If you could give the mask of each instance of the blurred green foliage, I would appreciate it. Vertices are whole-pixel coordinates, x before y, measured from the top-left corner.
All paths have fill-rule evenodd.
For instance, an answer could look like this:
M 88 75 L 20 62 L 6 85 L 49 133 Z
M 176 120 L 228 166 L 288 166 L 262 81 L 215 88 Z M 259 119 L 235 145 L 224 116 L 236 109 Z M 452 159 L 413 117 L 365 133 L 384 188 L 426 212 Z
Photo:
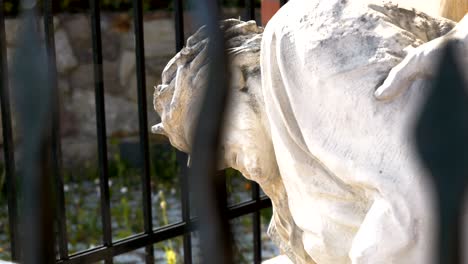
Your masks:
M 89 8 L 89 1 L 85 0 L 61 0 L 57 1 L 53 1 L 53 9 L 55 13 L 65 12 L 69 12 L 73 13 L 78 12 L 86 12 Z M 101 9 L 105 11 L 127 11 L 131 9 L 133 0 L 100 0 Z M 156 1 L 152 0 L 142 0 L 143 7 L 145 11 L 154 10 L 171 10 L 173 5 L 173 0 L 160 0 Z M 7 16 L 16 16 L 20 10 L 20 1 L 16 0 L 4 0 L 4 11 Z M 221 0 L 221 4 L 225 7 L 243 7 L 246 0 Z M 189 8 L 189 0 L 184 0 L 184 6 Z M 255 0 L 256 6 L 259 7 L 261 0 Z M 44 0 L 39 0 L 39 6 L 43 6 L 40 4 Z
M 89 1 L 83 0 L 61 0 L 52 2 L 54 13 L 63 12 L 69 12 L 73 13 L 78 12 L 84 12 L 89 10 Z M 127 11 L 132 8 L 132 0 L 100 0 L 100 5 L 102 10 L 107 11 Z M 144 10 L 149 10 L 166 9 L 170 8 L 172 0 L 160 0 L 156 1 L 152 0 L 142 0 L 143 4 Z M 16 0 L 4 0 L 4 11 L 7 16 L 13 16 L 17 15 L 20 9 L 20 1 Z M 43 0 L 39 0 L 39 6 L 43 6 L 42 5 Z

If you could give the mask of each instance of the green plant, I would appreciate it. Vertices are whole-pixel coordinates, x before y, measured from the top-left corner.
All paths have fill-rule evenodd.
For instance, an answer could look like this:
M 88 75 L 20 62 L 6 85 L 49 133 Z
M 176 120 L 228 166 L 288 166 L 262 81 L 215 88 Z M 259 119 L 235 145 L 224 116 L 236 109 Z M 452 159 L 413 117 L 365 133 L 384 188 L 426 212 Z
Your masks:
M 124 221 L 123 220 L 123 225 L 126 226 L 130 226 L 130 207 L 128 201 L 126 197 L 122 197 L 121 200 L 122 216 Z
M 78 12 L 87 12 L 89 9 L 89 1 L 77 0 L 60 0 L 58 1 L 53 1 L 53 8 L 54 12 L 69 12 L 73 13 Z M 100 6 L 103 11 L 128 11 L 132 9 L 132 0 L 100 0 Z M 152 0 L 142 0 L 143 11 L 158 10 L 173 10 L 173 0 L 160 0 L 156 1 Z M 4 0 L 4 11 L 7 16 L 16 16 L 21 9 L 20 6 L 20 1 L 14 0 Z M 226 7 L 244 7 L 244 0 L 224 0 L 220 3 Z M 190 1 L 188 0 L 184 0 L 184 9 L 192 9 L 195 0 Z M 259 7 L 261 0 L 256 0 L 256 7 Z M 39 6 L 42 6 L 43 0 L 38 0 Z
M 165 184 L 165 185 L 177 183 L 178 181 L 177 175 L 179 175 L 179 166 L 177 162 L 176 153 L 175 149 L 166 145 L 155 145 L 152 152 L 151 163 L 151 167 L 152 175 L 156 175 L 155 176 L 159 184 Z
M 70 1 L 72 0 L 64 0 L 60 3 L 60 7 L 63 9 L 65 9 L 70 5 Z
M 6 191 L 7 193 L 6 184 L 6 171 L 3 165 L 4 164 L 0 164 L 0 203 L 2 203 L 5 199 L 6 201 Z
M 14 6 L 10 1 L 9 3 L 8 1 L 4 3 L 4 9 L 5 13 L 11 13 L 13 10 Z
M 266 208 L 261 210 L 260 213 L 262 219 L 261 221 L 266 223 L 270 223 L 269 222 L 271 219 L 273 213 L 273 209 L 270 207 L 271 208 Z
M 166 257 L 167 264 L 176 264 L 177 262 L 177 255 L 174 250 L 174 247 L 171 240 L 168 240 L 165 246 L 163 247 Z M 165 196 L 164 191 L 160 190 L 158 194 L 161 200 L 160 204 L 162 219 L 162 224 L 164 225 L 168 225 L 169 223 L 167 212 L 167 202 Z
M 127 162 L 121 158 L 120 154 L 116 153 L 117 154 L 114 154 L 113 158 L 109 163 L 109 175 L 112 177 L 116 177 L 124 180 L 125 181 L 130 174 L 134 172 L 133 168 L 131 168 Z
M 69 249 L 73 253 L 101 244 L 102 235 L 101 210 L 99 200 L 100 194 L 98 161 L 90 161 L 81 167 L 72 169 L 64 169 L 63 174 L 66 188 L 65 195 Z M 111 205 L 111 217 L 114 239 L 121 239 L 142 232 L 144 219 L 141 204 L 141 170 L 132 167 L 116 153 L 109 162 L 110 187 Z M 154 216 L 159 222 L 161 226 L 171 224 L 168 219 L 175 207 L 170 201 L 178 194 L 169 190 L 178 188 L 178 180 L 179 166 L 177 162 L 175 150 L 168 145 L 154 145 L 151 150 L 152 175 L 157 183 L 153 188 L 159 191 L 159 206 L 155 206 L 157 211 Z M 164 262 L 170 264 L 181 263 L 180 250 L 182 243 L 182 238 L 178 237 L 156 244 L 155 248 L 164 254 Z M 8 234 L 7 213 L 6 199 L 0 198 L 0 258 L 9 258 L 8 237 L 2 238 L 1 234 Z M 232 195 L 236 196 L 241 191 L 248 191 L 243 183 L 245 182 L 238 171 L 230 169 L 225 172 L 228 179 L 228 187 Z M 251 230 L 251 217 L 244 217 L 236 222 L 242 233 L 246 230 Z M 237 263 L 248 263 L 244 253 L 248 251 L 249 246 L 240 244 L 236 247 L 239 253 Z M 268 221 L 271 216 L 271 209 L 261 210 L 262 221 Z M 119 138 L 110 139 L 109 144 L 114 147 L 120 145 Z M 0 186 L 4 176 L 0 173 Z M 0 172 L 5 169 L 0 162 Z

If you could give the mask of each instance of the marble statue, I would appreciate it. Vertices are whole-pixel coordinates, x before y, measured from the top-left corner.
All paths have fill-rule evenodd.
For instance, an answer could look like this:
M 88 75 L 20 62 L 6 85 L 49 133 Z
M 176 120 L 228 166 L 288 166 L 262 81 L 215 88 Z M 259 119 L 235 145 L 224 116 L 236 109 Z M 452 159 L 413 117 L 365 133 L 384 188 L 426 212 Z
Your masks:
M 269 263 L 307 263 L 328 264 L 431 263 L 434 238 L 434 213 L 432 188 L 426 177 L 427 173 L 414 152 L 409 135 L 428 87 L 426 79 L 431 75 L 440 49 L 448 39 L 456 39 L 460 45 L 460 61 L 468 66 L 468 15 L 458 23 L 394 5 L 347 0 L 291 0 L 273 18 L 264 30 L 252 21 L 244 22 L 233 18 L 222 22 L 231 69 L 230 101 L 227 107 L 221 144 L 220 169 L 231 167 L 240 171 L 246 177 L 257 182 L 271 199 L 274 210 L 268 233 L 285 254 Z M 153 132 L 166 135 L 174 147 L 190 154 L 194 128 L 207 79 L 209 58 L 206 51 L 208 40 L 205 29 L 201 28 L 187 40 L 186 47 L 169 62 L 162 74 L 162 84 L 156 87 L 154 98 L 155 109 L 162 121 L 152 128 Z

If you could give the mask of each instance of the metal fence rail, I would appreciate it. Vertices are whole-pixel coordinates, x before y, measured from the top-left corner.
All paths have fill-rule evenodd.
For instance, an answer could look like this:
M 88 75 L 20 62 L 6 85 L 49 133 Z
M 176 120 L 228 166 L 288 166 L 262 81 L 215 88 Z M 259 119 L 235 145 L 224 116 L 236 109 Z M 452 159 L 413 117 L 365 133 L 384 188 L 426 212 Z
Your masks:
M 15 162 L 13 141 L 11 108 L 10 103 L 9 82 L 6 43 L 6 37 L 4 15 L 4 1 L 0 0 L 0 59 L 1 57 L 0 66 L 1 79 L 0 84 L 0 103 L 2 120 L 3 138 L 3 142 L 5 165 L 5 172 L 7 189 L 8 211 L 10 232 L 11 250 L 12 258 L 17 261 L 19 254 L 19 244 L 18 231 L 16 223 L 18 222 L 17 201 L 17 187 L 15 173 Z
M 51 172 L 52 166 L 51 127 L 54 109 L 54 88 L 51 79 L 49 57 L 37 28 L 39 22 L 36 15 L 37 1 L 23 1 L 22 27 L 17 35 L 17 47 L 13 62 L 12 73 L 12 82 L 14 86 L 13 94 L 16 120 L 18 125 L 18 135 L 21 139 L 19 164 L 22 164 L 19 171 L 20 193 L 19 199 L 20 227 L 15 230 L 21 230 L 19 236 L 21 245 L 20 258 L 25 264 L 34 262 L 47 263 L 53 262 L 55 258 L 55 238 L 54 229 L 56 192 Z
M 108 167 L 107 146 L 105 108 L 103 74 L 103 67 L 101 35 L 100 18 L 100 10 L 99 1 L 90 0 L 91 14 L 92 40 L 93 53 L 94 71 L 95 95 L 96 116 L 98 147 L 100 190 L 101 212 L 101 216 L 103 231 L 103 246 L 108 247 L 112 247 L 112 237 L 111 214 L 110 208 L 109 179 Z M 105 256 L 105 264 L 110 264 L 113 262 L 111 256 Z
M 467 65 L 459 65 L 456 41 L 450 41 L 444 48 L 443 54 L 438 66 L 437 77 L 433 80 L 430 92 L 415 129 L 415 143 L 421 159 L 429 170 L 436 190 L 436 201 L 438 208 L 437 216 L 439 228 L 437 244 L 438 248 L 437 263 L 462 263 L 463 216 L 464 202 L 468 180 L 468 137 L 468 88 L 463 77 L 464 69 Z
M 143 160 L 142 177 L 142 183 L 144 226 L 144 230 L 146 234 L 150 234 L 153 230 L 151 203 L 151 183 L 149 155 L 148 124 L 147 118 L 146 89 L 146 78 L 144 45 L 143 24 L 143 14 L 142 1 L 134 0 L 133 3 L 134 16 L 135 34 L 136 60 L 137 81 L 138 97 L 138 104 L 140 141 Z M 153 244 L 149 244 L 145 246 L 146 254 L 146 262 L 150 263 L 154 262 Z
M 155 263 L 153 244 L 183 235 L 184 263 L 192 263 L 191 233 L 197 229 L 201 231 L 202 243 L 201 247 L 205 257 L 204 263 L 232 263 L 231 240 L 228 223 L 230 219 L 252 214 L 253 220 L 253 241 L 254 263 L 258 264 L 262 261 L 261 247 L 260 210 L 271 207 L 271 200 L 260 195 L 260 187 L 254 183 L 250 200 L 227 208 L 225 179 L 217 174 L 214 166 L 224 103 L 227 98 L 224 89 L 216 89 L 225 86 L 229 77 L 225 61 L 222 33 L 217 25 L 218 13 L 218 3 L 214 0 L 199 0 L 195 3 L 212 13 L 207 15 L 199 11 L 198 18 L 205 21 L 211 34 L 210 49 L 214 59 L 211 71 L 209 86 L 211 101 L 203 106 L 204 116 L 209 122 L 199 121 L 196 134 L 205 136 L 197 136 L 194 145 L 194 167 L 189 171 L 183 166 L 179 176 L 181 185 L 182 222 L 155 229 L 152 224 L 148 129 L 145 82 L 145 67 L 142 1 L 133 0 L 135 35 L 138 105 L 141 152 L 143 159 L 141 174 L 144 233 L 134 235 L 118 241 L 113 241 L 110 209 L 109 180 L 106 133 L 100 8 L 98 0 L 90 0 L 92 38 L 99 165 L 101 217 L 103 233 L 102 245 L 74 254 L 69 255 L 66 221 L 63 177 L 61 161 L 59 110 L 59 98 L 57 88 L 57 72 L 52 11 L 52 0 L 43 0 L 44 26 L 44 43 L 42 43 L 36 25 L 36 0 L 23 0 L 24 12 L 24 28 L 20 34 L 19 51 L 14 62 L 14 75 L 16 115 L 23 137 L 22 147 L 21 172 L 15 166 L 15 153 L 9 85 L 5 30 L 4 1 L 0 0 L 0 100 L 2 122 L 9 223 L 12 259 L 24 263 L 47 263 L 74 264 L 102 261 L 113 264 L 113 257 L 144 247 L 146 254 L 146 263 Z M 417 126 L 415 142 L 422 158 L 432 173 L 438 190 L 439 214 L 439 248 L 438 263 L 461 263 L 461 206 L 467 181 L 468 167 L 468 151 L 466 137 L 468 130 L 468 98 L 464 80 L 453 51 L 454 45 L 449 43 L 439 69 L 439 74 Z M 176 39 L 176 50 L 180 51 L 184 44 L 184 31 L 183 0 L 174 0 Z M 190 192 L 197 192 L 198 217 L 190 217 Z M 254 0 L 246 0 L 246 19 L 255 19 Z M 178 161 L 184 163 L 187 159 L 185 154 L 177 153 Z M 197 184 L 189 184 L 189 178 L 197 178 Z M 19 173 L 22 177 L 18 185 Z
M 183 164 L 179 173 L 180 184 L 181 192 L 182 220 L 184 223 L 188 223 L 191 221 L 190 210 L 190 194 L 188 173 L 186 165 L 188 160 L 188 156 L 184 153 L 178 151 L 176 153 L 179 164 Z M 178 52 L 183 48 L 185 40 L 184 37 L 184 27 L 183 4 L 183 0 L 174 0 L 174 7 L 175 13 L 174 17 L 175 21 L 176 43 L 176 52 Z M 185 232 L 183 235 L 183 241 L 184 263 L 192 263 L 192 237 L 190 232 Z
M 102 261 L 113 264 L 113 257 L 144 247 L 146 254 L 146 263 L 154 263 L 153 244 L 179 236 L 183 236 L 184 263 L 192 263 L 191 233 L 202 225 L 198 218 L 190 216 L 190 186 L 186 168 L 182 166 L 180 177 L 181 188 L 182 222 L 155 229 L 152 224 L 150 172 L 149 165 L 149 149 L 146 98 L 146 91 L 142 0 L 133 0 L 135 34 L 138 105 L 141 152 L 143 160 L 141 179 L 143 197 L 142 201 L 144 222 L 144 233 L 135 235 L 119 241 L 113 241 L 110 209 L 109 178 L 107 150 L 106 125 L 103 74 L 103 68 L 100 8 L 98 0 L 89 0 L 94 71 L 97 140 L 98 138 L 99 177 L 102 230 L 102 245 L 76 254 L 69 254 L 66 221 L 63 175 L 61 165 L 61 153 L 59 113 L 59 97 L 57 89 L 57 72 L 54 30 L 53 23 L 52 0 L 43 0 L 44 45 L 47 52 L 47 88 L 42 96 L 50 98 L 51 115 L 46 134 L 50 141 L 45 147 L 48 163 L 43 165 L 41 170 L 45 175 L 44 182 L 51 180 L 53 189 L 49 197 L 46 189 L 35 188 L 39 196 L 44 195 L 49 198 L 41 201 L 37 210 L 42 211 L 47 218 L 55 215 L 54 225 L 43 223 L 56 228 L 57 240 L 54 235 L 38 237 L 34 242 L 52 246 L 57 245 L 56 263 L 87 263 Z M 18 215 L 17 172 L 15 166 L 12 125 L 12 117 L 10 106 L 9 83 L 6 52 L 5 19 L 3 12 L 4 1 L 0 0 L 0 72 L 2 79 L 0 83 L 0 97 L 7 185 L 8 193 L 8 209 L 12 256 L 13 260 L 28 263 L 51 263 L 45 258 L 32 260 L 41 253 L 30 250 L 31 256 L 25 256 L 24 245 L 20 244 L 18 231 L 20 219 Z M 222 210 L 222 215 L 213 216 L 215 220 L 220 217 L 226 220 L 249 214 L 253 214 L 253 241 L 254 263 L 259 264 L 262 258 L 261 251 L 261 243 L 260 210 L 271 207 L 271 202 L 268 198 L 260 196 L 260 190 L 258 184 L 253 184 L 251 201 L 240 203 Z M 180 51 L 184 44 L 184 29 L 183 0 L 174 0 L 176 36 L 176 50 Z M 255 19 L 255 0 L 246 0 L 246 18 Z M 23 0 L 24 6 L 31 7 L 30 18 L 35 18 L 36 1 Z M 211 6 L 211 10 L 218 10 L 217 1 L 197 1 L 197 5 Z M 27 219 L 26 224 L 40 231 L 48 229 L 42 225 L 38 225 L 31 219 Z M 186 161 L 186 155 L 178 152 L 179 161 Z M 47 203 L 54 203 L 50 211 L 45 210 Z M 29 61 L 18 61 L 20 66 Z M 213 41 L 213 45 L 218 45 L 222 45 Z M 44 169 L 49 169 L 47 173 Z
M 261 217 L 260 212 L 255 212 L 252 214 L 253 222 L 253 226 L 254 258 L 254 263 L 261 263 L 262 259 L 261 242 Z M 253 0 L 247 0 L 246 2 L 248 10 L 247 11 L 247 20 L 256 20 L 255 7 L 254 9 L 255 1 Z M 260 202 L 260 188 L 258 184 L 252 181 L 252 199 L 256 201 L 256 202 Z M 283 1 L 280 5 L 284 5 L 287 1 Z
M 197 177 L 199 217 L 190 217 L 190 197 L 191 187 L 185 166 L 180 172 L 182 215 L 182 222 L 155 229 L 152 224 L 148 129 L 146 104 L 143 18 L 142 1 L 133 0 L 135 34 L 138 105 L 141 149 L 143 160 L 141 179 L 144 232 L 118 241 L 113 241 L 110 209 L 108 159 L 105 121 L 100 9 L 98 1 L 90 0 L 99 164 L 101 216 L 103 232 L 102 245 L 70 256 L 68 249 L 60 142 L 59 99 L 57 88 L 57 73 L 52 8 L 52 0 L 44 0 L 44 46 L 35 27 L 36 20 L 35 11 L 37 2 L 33 0 L 24 0 L 24 28 L 21 32 L 19 50 L 14 66 L 15 95 L 19 126 L 23 128 L 22 171 L 18 172 L 15 166 L 15 152 L 10 101 L 8 68 L 6 49 L 5 24 L 3 11 L 4 1 L 0 0 L 0 96 L 11 247 L 11 253 L 13 260 L 25 263 L 90 263 L 98 261 L 113 263 L 113 257 L 144 247 L 146 254 L 146 263 L 154 263 L 153 244 L 183 235 L 184 263 L 192 263 L 191 232 L 200 228 L 203 242 L 201 246 L 206 258 L 203 263 L 232 263 L 230 234 L 228 220 L 252 213 L 254 263 L 258 264 L 262 261 L 261 248 L 260 210 L 271 206 L 271 200 L 261 196 L 258 184 L 253 184 L 251 200 L 227 208 L 225 181 L 216 174 L 214 164 L 224 103 L 226 94 L 215 87 L 223 87 L 230 76 L 226 69 L 215 65 L 224 65 L 222 34 L 217 26 L 217 3 L 213 0 L 198 1 L 214 16 L 198 15 L 205 18 L 212 38 L 210 49 L 215 60 L 209 85 L 210 95 L 215 94 L 218 99 L 204 105 L 205 118 L 211 122 L 200 121 L 197 134 L 205 135 L 210 132 L 210 138 L 197 137 L 194 145 L 195 165 L 191 173 L 192 178 Z M 466 160 L 468 156 L 465 139 L 468 132 L 468 98 L 460 69 L 454 54 L 454 45 L 449 43 L 440 67 L 440 72 L 416 129 L 416 144 L 423 160 L 431 171 L 438 189 L 439 215 L 440 222 L 438 263 L 461 263 L 461 206 L 466 185 L 468 170 Z M 175 0 L 176 51 L 180 51 L 184 43 L 184 33 L 183 0 Z M 246 18 L 255 19 L 254 0 L 246 0 Z M 178 161 L 186 162 L 186 154 L 178 153 Z M 19 172 L 22 177 L 19 194 L 17 184 Z
M 65 210 L 65 203 L 63 174 L 61 168 L 61 150 L 60 133 L 59 110 L 59 101 L 57 79 L 57 69 L 56 56 L 55 41 L 53 29 L 52 0 L 46 0 L 44 3 L 44 19 L 45 43 L 48 57 L 49 79 L 49 85 L 51 86 L 52 96 L 52 121 L 50 134 L 51 140 L 51 167 L 55 184 L 57 200 L 56 207 L 56 219 L 58 236 L 57 241 L 59 248 L 59 256 L 65 259 L 68 255 L 68 243 Z

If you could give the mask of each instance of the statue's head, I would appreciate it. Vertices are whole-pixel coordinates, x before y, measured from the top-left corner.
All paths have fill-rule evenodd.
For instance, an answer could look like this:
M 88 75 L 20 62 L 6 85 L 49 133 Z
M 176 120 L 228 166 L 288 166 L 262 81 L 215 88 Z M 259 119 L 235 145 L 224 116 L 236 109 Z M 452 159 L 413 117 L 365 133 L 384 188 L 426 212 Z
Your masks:
M 245 177 L 258 182 L 267 195 L 271 196 L 274 209 L 269 231 L 270 236 L 276 241 L 285 252 L 290 250 L 291 237 L 297 229 L 293 223 L 289 209 L 287 196 L 279 173 L 269 130 L 266 119 L 265 110 L 261 87 L 260 52 L 263 29 L 257 26 L 254 21 L 244 22 L 233 18 L 220 22 L 220 27 L 224 32 L 226 53 L 228 57 L 231 75 L 229 89 L 230 95 L 223 122 L 223 133 L 220 143 L 220 158 L 218 165 L 220 169 L 231 167 L 241 172 Z M 191 152 L 193 135 L 208 78 L 208 64 L 210 60 L 207 53 L 208 42 L 207 31 L 203 27 L 187 40 L 187 44 L 166 66 L 162 75 L 162 84 L 157 86 L 154 95 L 154 106 L 162 122 L 152 127 L 152 132 L 167 136 L 173 146 L 187 153 Z M 300 249 L 304 247 L 300 245 L 296 247 Z
M 260 47 L 263 29 L 253 21 L 244 22 L 236 19 L 229 19 L 221 22 L 220 27 L 224 32 L 226 52 L 229 60 L 231 76 L 229 88 L 232 96 L 226 110 L 224 125 L 225 132 L 220 144 L 224 157 L 220 162 L 222 167 L 232 167 L 244 172 L 248 178 L 251 174 L 254 178 L 260 173 L 258 163 L 260 159 L 250 150 L 265 151 L 266 145 L 271 145 L 270 141 L 266 142 L 259 140 L 265 132 L 262 128 L 263 120 L 263 101 L 261 96 L 260 55 Z M 203 26 L 187 40 L 187 44 L 167 65 L 162 74 L 162 84 L 157 86 L 154 95 L 154 106 L 161 119 L 161 123 L 153 126 L 152 131 L 167 136 L 173 146 L 184 152 L 190 153 L 194 130 L 207 82 L 210 58 L 207 53 L 209 39 L 205 28 Z M 271 163 L 271 159 L 261 159 Z M 272 146 L 266 146 L 269 150 Z

